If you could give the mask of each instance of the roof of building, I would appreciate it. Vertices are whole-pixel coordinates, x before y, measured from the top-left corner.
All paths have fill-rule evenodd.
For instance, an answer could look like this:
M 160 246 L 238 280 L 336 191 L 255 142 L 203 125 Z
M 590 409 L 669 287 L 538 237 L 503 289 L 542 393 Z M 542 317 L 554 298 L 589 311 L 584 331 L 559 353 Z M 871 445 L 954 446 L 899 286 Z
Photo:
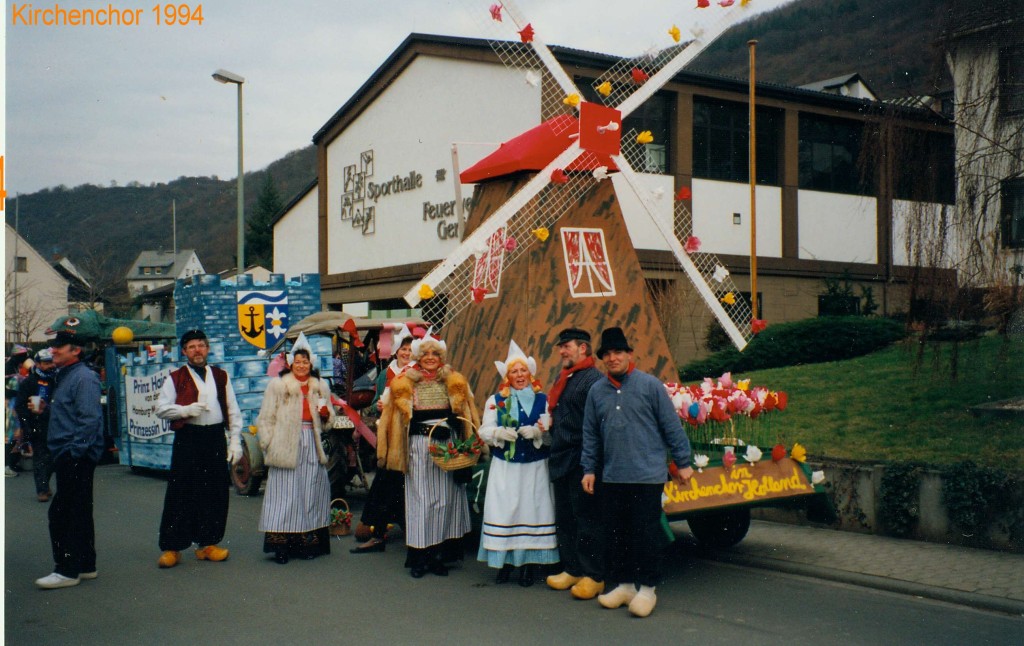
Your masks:
M 418 54 L 438 55 L 478 60 L 469 54 L 473 50 L 493 55 L 490 42 L 486 39 L 411 33 L 313 136 L 313 142 L 318 145 L 332 134 L 340 122 L 353 119 L 370 105 L 379 92 L 384 91 Z M 758 81 L 757 86 L 758 96 L 793 101 L 815 106 L 826 106 L 852 112 L 882 111 L 885 105 L 880 102 L 828 93 L 815 90 Z M 700 86 L 708 89 L 747 93 L 749 80 L 684 70 L 675 75 L 674 82 Z M 562 65 L 606 69 L 620 60 L 617 56 L 552 45 L 550 50 Z M 934 112 L 921 108 L 904 108 L 901 117 L 931 121 L 940 118 Z M 500 64 L 494 55 L 495 64 Z
M 798 88 L 820 92 L 830 92 L 844 86 L 859 83 L 865 87 L 872 96 L 877 97 L 877 95 L 859 73 L 851 73 L 802 85 Z
M 158 267 L 164 269 L 161 275 L 171 278 L 177 278 L 189 261 L 196 253 L 194 249 L 182 249 L 177 252 L 161 250 L 145 250 L 140 253 L 129 269 L 126 275 L 128 280 L 136 280 L 140 279 L 153 280 L 153 274 L 146 275 L 141 272 L 142 268 L 149 267 Z
M 977 33 L 1010 26 L 1016 23 L 1024 23 L 1024 0 L 993 0 L 989 2 L 982 2 L 962 0 L 951 0 L 948 12 L 948 22 L 950 26 L 943 34 L 943 39 L 957 39 L 967 37 Z

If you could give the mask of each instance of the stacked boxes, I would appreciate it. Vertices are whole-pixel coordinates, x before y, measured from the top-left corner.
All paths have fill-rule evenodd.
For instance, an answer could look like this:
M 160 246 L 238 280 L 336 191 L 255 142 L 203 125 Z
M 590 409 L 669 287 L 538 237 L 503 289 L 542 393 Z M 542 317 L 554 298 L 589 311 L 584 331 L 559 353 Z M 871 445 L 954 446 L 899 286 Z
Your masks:
M 266 387 L 272 377 L 267 376 L 269 357 L 259 355 L 260 349 L 243 340 L 238 327 L 237 291 L 287 291 L 289 324 L 320 310 L 320 283 L 318 274 L 305 274 L 297 281 L 285 281 L 283 275 L 273 274 L 269 284 L 254 284 L 250 275 L 242 275 L 238 283 L 223 281 L 216 275 L 193 276 L 191 282 L 179 279 L 175 285 L 176 327 L 179 336 L 189 329 L 203 329 L 210 340 L 209 363 L 226 371 L 230 377 L 242 415 L 243 429 L 255 424 Z M 161 351 L 150 357 L 144 350 L 126 355 L 118 353 L 117 348 L 107 348 L 106 366 L 120 366 L 120 370 L 108 370 L 108 396 L 115 398 L 121 463 L 139 467 L 169 469 L 174 434 L 160 421 L 155 418 L 156 394 L 167 374 L 186 363 L 176 346 L 166 354 Z M 328 377 L 332 375 L 331 338 L 313 337 L 310 342 L 323 376 Z M 127 405 L 130 396 L 133 403 L 131 417 Z M 130 386 L 134 393 L 125 392 Z

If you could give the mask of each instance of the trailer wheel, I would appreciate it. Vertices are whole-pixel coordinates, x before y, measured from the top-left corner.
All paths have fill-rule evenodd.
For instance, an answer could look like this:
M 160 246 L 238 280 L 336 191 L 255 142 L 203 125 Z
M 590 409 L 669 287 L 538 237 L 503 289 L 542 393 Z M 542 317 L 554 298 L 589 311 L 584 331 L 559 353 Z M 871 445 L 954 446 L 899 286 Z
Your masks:
M 242 441 L 242 457 L 230 468 L 230 472 L 232 483 L 238 495 L 249 496 L 258 494 L 263 478 L 262 474 L 256 476 L 254 465 L 254 460 L 250 453 L 249 441 Z
M 738 544 L 748 532 L 750 524 L 750 510 L 746 508 L 729 510 L 710 513 L 686 519 L 691 531 L 701 545 L 719 548 L 726 548 Z

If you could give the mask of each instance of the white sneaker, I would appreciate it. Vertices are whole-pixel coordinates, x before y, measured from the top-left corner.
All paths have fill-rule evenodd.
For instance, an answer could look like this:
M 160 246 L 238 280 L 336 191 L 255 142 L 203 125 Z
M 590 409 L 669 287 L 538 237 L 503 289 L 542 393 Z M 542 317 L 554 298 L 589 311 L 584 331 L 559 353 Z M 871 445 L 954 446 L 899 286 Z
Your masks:
M 89 572 L 81 572 L 78 577 L 82 580 L 92 580 L 98 578 L 98 572 L 96 570 Z
M 637 593 L 637 591 L 633 584 L 627 583 L 620 583 L 616 588 L 607 593 L 598 596 L 598 600 L 601 606 L 610 609 L 618 608 L 631 602 Z
M 9 478 L 12 477 L 16 477 L 20 474 L 19 473 L 10 467 L 8 466 L 6 467 L 5 468 L 5 477 Z
M 40 578 L 35 581 L 36 586 L 42 589 L 55 589 L 76 586 L 81 582 L 79 577 L 72 578 L 61 575 L 57 573 L 51 573 L 50 575 Z

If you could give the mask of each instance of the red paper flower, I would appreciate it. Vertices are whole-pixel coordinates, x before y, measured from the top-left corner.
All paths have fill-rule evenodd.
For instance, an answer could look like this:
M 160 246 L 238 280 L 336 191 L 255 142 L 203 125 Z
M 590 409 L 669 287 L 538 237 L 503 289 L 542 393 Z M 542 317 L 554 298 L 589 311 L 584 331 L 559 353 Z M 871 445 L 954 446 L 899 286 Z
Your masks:
M 697 0 L 697 7 L 700 8 L 708 8 L 710 5 L 710 0 Z
M 568 182 L 569 178 L 562 169 L 555 169 L 551 174 L 551 182 L 555 184 L 564 184 Z
M 514 251 L 516 248 L 518 243 L 514 237 L 509 237 L 505 239 L 504 246 L 505 250 L 509 252 Z
M 630 73 L 635 84 L 641 84 L 649 79 L 649 75 L 639 68 L 635 66 Z
M 780 411 L 784 411 L 788 404 L 788 395 L 784 392 L 780 391 L 777 394 L 778 403 L 777 401 L 776 408 Z
M 534 29 L 532 28 L 532 24 L 528 23 L 523 29 L 518 32 L 523 43 L 529 43 L 533 41 L 534 37 Z
M 779 461 L 786 456 L 786 450 L 784 444 L 778 444 L 773 447 L 771 454 L 771 457 L 774 462 L 778 462 Z
M 475 303 L 481 303 L 484 299 L 486 291 L 483 287 L 474 287 L 470 289 L 472 293 L 472 298 Z
M 765 320 L 755 318 L 751 320 L 751 329 L 753 334 L 757 334 L 761 332 L 766 329 L 767 324 Z
M 677 193 L 675 197 L 677 201 L 689 201 L 692 197 L 692 192 L 690 188 L 684 185 Z
M 501 13 L 502 9 L 502 5 L 498 4 L 492 4 L 489 9 L 491 16 L 493 20 L 501 22 L 502 21 L 502 17 Z
M 688 254 L 696 253 L 700 249 L 701 243 L 700 239 L 695 236 L 689 236 L 686 241 L 684 248 L 684 251 Z

